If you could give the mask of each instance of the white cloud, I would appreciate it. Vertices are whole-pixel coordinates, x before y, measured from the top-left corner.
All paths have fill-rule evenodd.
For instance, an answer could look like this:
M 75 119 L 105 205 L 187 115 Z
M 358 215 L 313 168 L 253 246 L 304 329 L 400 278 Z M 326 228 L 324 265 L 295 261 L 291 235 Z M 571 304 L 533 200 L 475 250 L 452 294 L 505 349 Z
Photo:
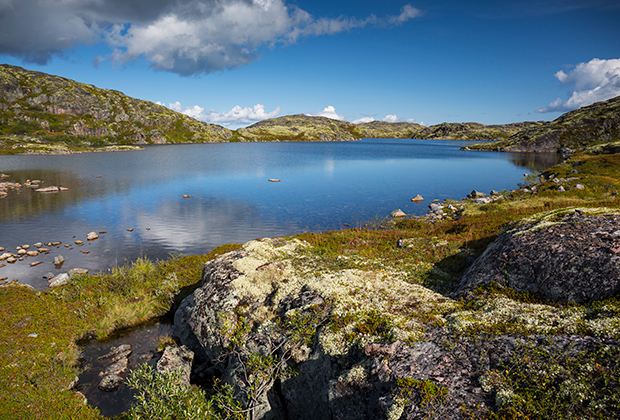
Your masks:
M 372 117 L 364 117 L 353 121 L 352 123 L 355 124 L 367 123 L 375 121 L 376 120 Z
M 419 10 L 409 4 L 407 4 L 401 8 L 401 14 L 398 16 L 390 17 L 388 23 L 398 25 L 402 24 L 411 19 L 418 17 L 423 13 Z
M 403 7 L 399 15 L 380 18 L 372 14 L 364 19 L 342 16 L 335 19 L 316 17 L 285 0 L 14 0 L 1 0 L 0 5 L 0 53 L 22 58 L 26 61 L 45 65 L 54 55 L 65 55 L 76 46 L 104 41 L 113 50 L 108 58 L 119 65 L 144 57 L 156 70 L 171 71 L 185 76 L 214 72 L 246 65 L 256 59 L 263 49 L 296 42 L 304 37 L 330 35 L 368 26 L 397 26 L 422 14 L 410 4 Z
M 229 111 L 219 113 L 213 110 L 208 110 L 197 105 L 189 107 L 183 107 L 179 101 L 168 104 L 168 108 L 202 121 L 226 125 L 240 125 L 249 124 L 266 119 L 277 117 L 281 111 L 279 106 L 274 110 L 266 113 L 264 105 L 258 104 L 252 107 L 247 107 L 243 108 L 239 106 L 235 106 Z M 160 101 L 156 103 L 163 105 Z
M 382 121 L 387 122 L 396 122 L 398 121 L 398 117 L 395 115 L 386 115 L 382 120 Z
M 307 114 L 305 115 L 314 116 L 320 116 L 330 118 L 336 120 L 344 120 L 344 116 L 337 114 L 335 108 L 332 106 L 328 106 L 321 111 L 321 112 L 311 114 Z
M 575 109 L 612 98 L 620 95 L 620 59 L 615 59 L 603 60 L 595 58 L 586 63 L 580 63 L 571 71 L 568 74 L 563 71 L 557 72 L 554 76 L 559 80 L 562 85 L 574 85 L 574 89 L 571 94 L 568 100 L 564 101 L 559 98 L 552 102 L 547 106 L 536 111 L 537 113 L 554 112 L 563 112 Z
M 413 123 L 416 121 L 415 118 L 409 118 L 411 119 L 407 119 L 406 122 Z

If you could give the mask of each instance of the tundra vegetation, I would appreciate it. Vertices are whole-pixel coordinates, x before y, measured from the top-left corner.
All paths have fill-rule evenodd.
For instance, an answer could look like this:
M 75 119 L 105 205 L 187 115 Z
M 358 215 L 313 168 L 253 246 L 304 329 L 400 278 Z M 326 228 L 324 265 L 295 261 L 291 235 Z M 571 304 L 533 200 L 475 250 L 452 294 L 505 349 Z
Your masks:
M 343 272 L 357 272 L 358 292 L 381 295 L 385 306 L 380 308 L 356 304 L 356 300 L 334 294 L 335 301 L 325 301 L 308 312 L 292 311 L 274 320 L 286 339 L 286 353 L 255 354 L 243 347 L 254 314 L 238 309 L 240 323 L 230 326 L 226 351 L 246 364 L 250 394 L 243 396 L 221 382 L 211 389 L 172 389 L 174 382 L 144 368 L 130 377 L 130 383 L 144 394 L 143 402 L 137 401 L 128 418 L 146 418 L 151 407 L 158 407 L 161 418 L 177 418 L 189 407 L 176 405 L 180 400 L 213 418 L 246 417 L 267 384 L 296 373 L 287 362 L 300 349 L 312 341 L 318 327 L 329 332 L 322 337 L 324 347 L 336 353 L 346 347 L 398 340 L 411 344 L 423 340 L 426 332 L 439 328 L 448 332 L 455 340 L 480 343 L 510 334 L 528 337 L 578 335 L 620 340 L 620 301 L 618 296 L 583 304 L 545 301 L 530 293 L 518 293 L 504 287 L 481 287 L 462 300 L 449 298 L 466 268 L 505 227 L 527 217 L 574 207 L 619 209 L 620 155 L 600 152 L 611 148 L 601 147 L 574 154 L 570 159 L 544 172 L 539 179 L 525 181 L 536 185 L 536 194 L 522 190 L 505 193 L 505 199 L 478 206 L 465 201 L 461 216 L 430 222 L 423 218 L 407 218 L 319 234 L 307 233 L 284 239 L 282 243 L 303 244 L 278 257 L 303 276 L 319 279 L 340 277 Z M 204 263 L 231 250 L 240 249 L 242 245 L 222 246 L 208 255 L 181 257 L 155 262 L 141 260 L 106 275 L 80 275 L 64 286 L 41 293 L 14 283 L 0 289 L 0 349 L 4 357 L 0 361 L 0 418 L 100 418 L 99 413 L 68 385 L 79 372 L 77 341 L 87 337 L 104 338 L 114 331 L 144 322 L 176 308 L 181 298 L 197 287 Z M 467 418 L 609 418 L 620 409 L 620 357 L 618 346 L 601 346 L 592 351 L 554 352 L 524 343 L 518 354 L 480 376 L 480 386 L 495 398 L 495 405 L 462 414 Z M 393 393 L 397 409 L 412 401 L 430 408 L 440 407 L 449 396 L 442 385 L 429 380 L 400 379 Z M 585 187 L 560 192 L 554 179 L 572 178 Z M 368 374 L 363 366 L 353 366 L 346 374 L 351 380 Z M 399 293 L 406 290 L 418 302 L 410 308 Z M 415 238 L 408 247 L 398 248 L 397 241 L 403 238 Z M 181 393 L 183 398 L 169 399 L 169 395 Z

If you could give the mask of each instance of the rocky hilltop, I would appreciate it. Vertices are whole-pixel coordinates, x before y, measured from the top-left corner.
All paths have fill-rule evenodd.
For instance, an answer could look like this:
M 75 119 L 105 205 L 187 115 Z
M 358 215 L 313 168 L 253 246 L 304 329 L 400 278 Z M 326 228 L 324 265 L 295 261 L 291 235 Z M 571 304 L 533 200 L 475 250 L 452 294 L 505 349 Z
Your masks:
M 102 89 L 60 77 L 32 71 L 9 65 L 0 65 L 0 140 L 20 150 L 20 143 L 30 143 L 33 149 L 45 149 L 60 144 L 89 146 L 96 145 L 226 141 L 232 137 L 232 132 L 224 127 L 205 123 L 151 102 L 131 98 L 118 91 Z
M 578 149 L 605 143 L 616 142 L 620 140 L 620 96 L 608 100 L 596 103 L 567 113 L 550 122 L 544 122 L 525 127 L 505 140 L 492 143 L 477 145 L 471 148 L 481 150 L 495 150 L 521 152 L 544 152 L 557 151 L 563 148 Z
M 324 117 L 320 117 L 298 114 L 260 121 L 246 128 L 241 128 L 236 130 L 237 138 L 242 141 L 348 141 L 357 140 L 361 137 L 354 135 L 354 125 L 345 121 L 340 121 Z

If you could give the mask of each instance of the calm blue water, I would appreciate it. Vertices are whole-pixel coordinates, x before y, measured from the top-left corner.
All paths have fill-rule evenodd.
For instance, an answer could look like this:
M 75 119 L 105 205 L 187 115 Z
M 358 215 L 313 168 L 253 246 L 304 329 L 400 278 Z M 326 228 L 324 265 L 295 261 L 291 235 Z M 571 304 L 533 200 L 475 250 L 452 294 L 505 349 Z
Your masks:
M 42 179 L 44 184 L 68 187 L 70 191 L 51 194 L 34 193 L 27 187 L 0 200 L 0 246 L 13 251 L 17 245 L 59 241 L 64 243 L 46 256 L 33 257 L 0 268 L 0 278 L 17 279 L 41 290 L 48 285 L 41 277 L 49 271 L 57 273 L 76 267 L 97 271 L 144 256 L 162 259 L 172 254 L 206 253 L 219 244 L 248 241 L 255 238 L 343 228 L 345 223 L 355 227 L 387 215 L 398 207 L 409 214 L 424 214 L 431 199 L 462 198 L 473 189 L 484 191 L 516 188 L 525 173 L 543 169 L 556 163 L 556 155 L 459 151 L 466 142 L 416 140 L 364 140 L 356 142 L 318 143 L 248 143 L 150 146 L 145 151 L 80 154 L 63 156 L 0 156 L 0 172 L 11 176 L 7 181 L 24 182 L 28 179 Z M 72 245 L 76 239 L 85 241 L 90 231 L 103 232 L 99 239 L 80 247 Z M 67 260 L 61 269 L 55 269 L 51 261 L 59 253 Z M 410 198 L 420 193 L 426 200 L 420 204 L 411 203 Z M 44 263 L 34 267 L 29 263 L 40 260 Z M 269 178 L 281 179 L 279 183 L 267 182 Z

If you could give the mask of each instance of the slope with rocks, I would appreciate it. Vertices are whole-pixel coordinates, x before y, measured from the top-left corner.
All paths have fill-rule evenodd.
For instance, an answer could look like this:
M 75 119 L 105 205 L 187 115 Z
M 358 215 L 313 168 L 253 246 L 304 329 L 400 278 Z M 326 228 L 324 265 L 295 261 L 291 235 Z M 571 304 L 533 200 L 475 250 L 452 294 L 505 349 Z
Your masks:
M 21 143 L 30 143 L 41 149 L 45 149 L 45 145 L 63 143 L 69 146 L 86 146 L 97 145 L 227 141 L 233 132 L 220 126 L 204 123 L 151 102 L 131 98 L 118 91 L 102 89 L 60 77 L 8 65 L 0 65 L 0 136 L 6 147 L 19 149 Z
M 556 152 L 563 148 L 580 149 L 600 144 L 620 141 L 620 96 L 587 106 L 565 113 L 553 121 L 528 127 L 514 134 L 507 139 L 499 142 L 476 145 L 469 148 L 480 150 L 494 150 L 520 152 Z

